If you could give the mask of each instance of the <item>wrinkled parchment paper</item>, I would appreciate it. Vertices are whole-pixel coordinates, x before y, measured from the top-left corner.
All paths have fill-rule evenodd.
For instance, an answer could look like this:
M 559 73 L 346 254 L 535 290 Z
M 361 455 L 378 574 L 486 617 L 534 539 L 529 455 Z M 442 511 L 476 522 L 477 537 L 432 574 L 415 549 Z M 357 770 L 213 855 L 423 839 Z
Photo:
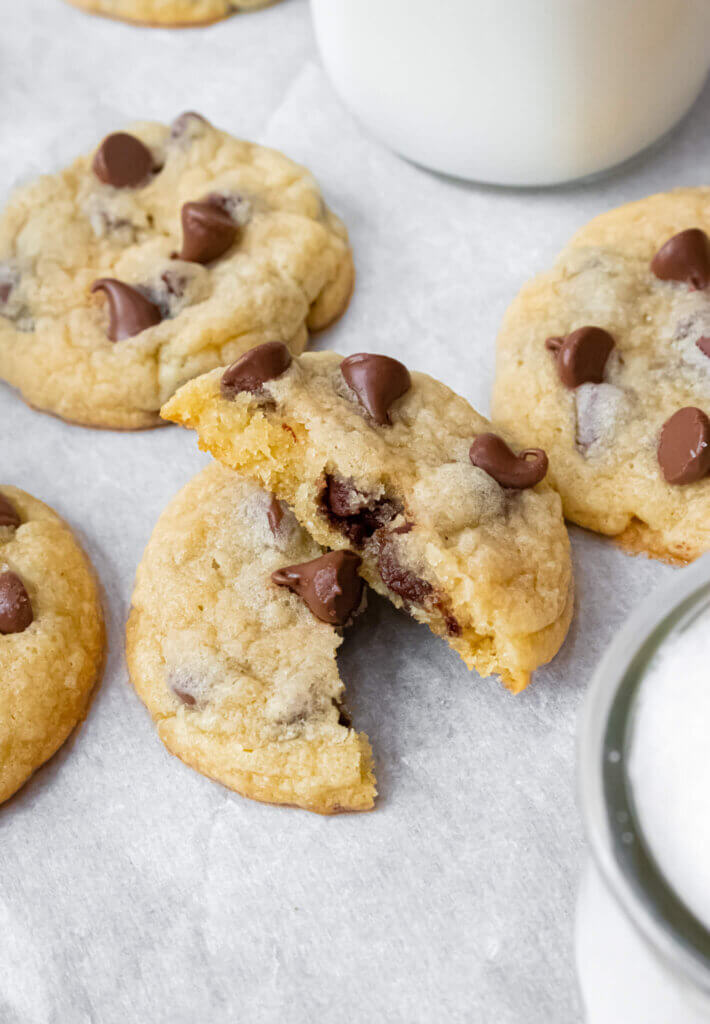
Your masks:
M 127 680 L 122 637 L 135 568 L 160 510 L 204 462 L 192 435 L 174 428 L 130 435 L 84 430 L 30 410 L 0 384 L 0 478 L 42 497 L 69 521 L 90 553 L 102 581 L 110 632 L 109 662 L 86 723 L 53 761 L 0 811 L 0 1021 L 4 1024 L 283 1024 L 472 1022 L 476 1024 L 571 1024 L 579 1019 L 572 949 L 573 902 L 584 848 L 575 801 L 575 732 L 577 713 L 595 662 L 628 611 L 673 569 L 622 554 L 612 544 L 573 530 L 579 606 L 567 645 L 525 694 L 513 699 L 495 680 L 480 680 L 428 631 L 374 597 L 346 641 L 340 663 L 357 723 L 373 740 L 381 795 L 373 814 L 330 819 L 249 802 L 198 775 L 167 754 Z M 495 333 L 505 308 L 527 276 L 547 265 L 572 231 L 596 212 L 657 190 L 708 181 L 710 88 L 680 130 L 659 151 L 600 184 L 547 192 L 510 192 L 478 188 L 437 178 L 396 158 L 368 137 L 340 105 L 318 65 L 305 1 L 295 0 L 200 31 L 146 31 L 87 16 L 55 0 L 6 0 L 0 44 L 0 195 L 18 181 L 59 165 L 112 129 L 144 116 L 168 120 L 183 109 L 197 109 L 230 131 L 274 145 L 310 166 L 351 231 L 359 275 L 350 313 L 315 343 L 347 353 L 364 349 L 387 352 L 441 378 L 487 412 L 493 373 Z

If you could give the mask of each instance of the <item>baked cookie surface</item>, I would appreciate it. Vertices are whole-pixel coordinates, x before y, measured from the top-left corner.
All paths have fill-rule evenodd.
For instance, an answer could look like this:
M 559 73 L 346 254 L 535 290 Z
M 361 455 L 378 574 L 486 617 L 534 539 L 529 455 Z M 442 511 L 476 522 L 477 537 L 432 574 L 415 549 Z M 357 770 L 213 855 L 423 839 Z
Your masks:
M 196 114 L 185 114 L 169 126 L 143 123 L 105 138 L 96 152 L 82 157 L 63 172 L 42 178 L 14 193 L 0 219 L 0 377 L 19 390 L 29 404 L 83 425 L 128 429 L 158 426 L 160 405 L 187 379 L 232 359 L 259 342 L 278 338 L 298 353 L 307 344 L 308 330 L 318 330 L 339 316 L 348 303 L 355 273 L 344 227 L 326 207 L 312 175 L 277 152 L 230 137 Z
M 306 579 L 302 563 L 321 562 L 322 550 L 298 525 L 291 513 L 258 487 L 216 463 L 209 466 L 183 488 L 161 516 L 139 567 L 127 631 L 127 655 L 132 682 L 155 722 L 163 744 L 186 764 L 250 798 L 273 803 L 295 805 L 321 813 L 372 808 L 376 791 L 368 737 L 353 730 L 342 707 L 343 686 L 334 659 L 342 636 L 333 628 L 362 602 L 362 585 L 357 576 L 354 598 L 338 576 L 340 592 L 350 600 L 342 615 L 323 621 L 312 609 L 324 614 L 315 592 L 322 594 L 322 580 L 305 592 L 311 604 L 298 595 L 298 580 Z M 331 593 L 329 611 L 343 612 Z
M 227 370 L 215 370 L 183 387 L 163 409 L 163 416 L 197 430 L 201 445 L 225 464 L 254 479 L 291 505 L 298 520 L 318 542 L 332 548 L 350 548 L 362 556 L 361 573 L 371 586 L 445 638 L 469 666 L 484 675 L 498 673 L 512 691 L 526 686 L 533 670 L 554 656 L 566 635 L 572 612 L 572 579 L 568 538 L 558 495 L 542 481 L 546 461 L 543 451 L 519 457 L 491 432 L 488 422 L 444 385 L 387 357 L 362 354 L 344 360 L 334 352 L 311 353 L 292 360 L 284 346 L 266 345 L 252 351 Z
M 675 561 L 688 562 L 710 548 L 710 420 L 710 241 L 710 189 L 696 187 L 653 196 L 599 216 L 575 235 L 552 269 L 527 284 L 507 311 L 499 337 L 493 415 L 512 435 L 543 446 L 550 456 L 550 477 L 561 494 L 567 518 L 585 527 L 617 538 L 628 549 Z
M 208 24 L 227 17 L 241 10 L 253 10 L 276 2 L 276 0 L 67 0 L 74 6 L 93 13 L 142 24 L 179 27 Z
M 83 717 L 103 663 L 104 627 L 99 595 L 92 568 L 66 524 L 46 505 L 15 487 L 1 485 L 0 490 L 0 802 L 10 798 L 35 771 L 55 753 Z

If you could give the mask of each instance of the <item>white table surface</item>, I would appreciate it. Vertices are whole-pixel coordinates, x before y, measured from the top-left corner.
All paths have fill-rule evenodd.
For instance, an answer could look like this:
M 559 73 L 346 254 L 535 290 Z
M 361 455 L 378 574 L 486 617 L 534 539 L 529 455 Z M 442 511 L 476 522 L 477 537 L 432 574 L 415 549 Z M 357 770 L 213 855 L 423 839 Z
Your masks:
M 566 647 L 523 695 L 513 699 L 493 680 L 481 680 L 425 629 L 376 598 L 347 638 L 340 665 L 357 722 L 373 739 L 381 796 L 373 814 L 330 819 L 249 802 L 198 775 L 167 754 L 126 678 L 122 635 L 136 565 L 156 518 L 172 494 L 204 463 L 192 435 L 174 428 L 131 435 L 81 430 L 32 411 L 0 384 L 0 476 L 42 497 L 67 518 L 87 547 L 102 578 L 110 633 L 109 662 L 86 723 L 58 755 L 0 812 L 0 1021 L 4 1024 L 274 1024 L 471 1022 L 478 1024 L 574 1024 L 579 1018 L 572 950 L 573 910 L 584 844 L 575 803 L 574 748 L 577 713 L 594 664 L 625 614 L 673 569 L 624 555 L 599 537 L 572 531 L 579 606 Z M 343 351 L 380 350 L 444 379 L 487 413 L 496 329 L 505 308 L 527 276 L 546 266 L 572 231 L 596 212 L 657 190 L 707 181 L 710 150 L 710 88 L 679 131 L 656 153 L 600 184 L 557 191 L 514 193 L 448 182 L 404 163 L 373 142 L 343 110 L 319 67 L 305 0 L 293 0 L 201 31 L 147 31 L 88 17 L 56 0 L 4 0 L 0 52 L 0 196 L 18 181 L 57 166 L 125 122 L 197 109 L 232 132 L 277 146 L 310 166 L 350 229 L 359 275 L 348 316 L 316 343 Z

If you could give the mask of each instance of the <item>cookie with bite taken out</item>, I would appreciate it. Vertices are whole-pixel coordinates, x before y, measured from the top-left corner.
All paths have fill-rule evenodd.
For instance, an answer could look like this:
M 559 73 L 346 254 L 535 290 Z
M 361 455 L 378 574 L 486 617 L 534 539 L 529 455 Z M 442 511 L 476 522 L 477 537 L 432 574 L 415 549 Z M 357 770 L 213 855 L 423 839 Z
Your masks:
M 368 737 L 354 730 L 343 704 L 344 688 L 335 663 L 342 629 L 364 605 L 364 585 L 357 572 L 359 556 L 347 551 L 326 552 L 304 532 L 288 509 L 256 485 L 214 462 L 183 488 L 160 517 L 138 570 L 127 629 L 127 655 L 132 682 L 155 722 L 161 740 L 171 752 L 193 768 L 252 799 L 296 806 L 321 813 L 372 808 L 376 790 Z
M 441 383 L 385 356 L 363 353 L 344 358 L 330 351 L 293 358 L 284 344 L 268 343 L 253 350 L 225 370 L 215 370 L 187 384 L 163 408 L 164 417 L 197 430 L 201 446 L 225 464 L 256 481 L 292 506 L 297 519 L 318 543 L 336 549 L 352 549 L 362 558 L 361 573 L 372 587 L 446 639 L 468 665 L 483 675 L 497 673 L 513 692 L 525 688 L 534 669 L 554 657 L 566 634 L 572 613 L 573 591 L 569 544 L 559 497 L 546 482 L 547 456 L 541 449 L 515 451 L 467 402 Z

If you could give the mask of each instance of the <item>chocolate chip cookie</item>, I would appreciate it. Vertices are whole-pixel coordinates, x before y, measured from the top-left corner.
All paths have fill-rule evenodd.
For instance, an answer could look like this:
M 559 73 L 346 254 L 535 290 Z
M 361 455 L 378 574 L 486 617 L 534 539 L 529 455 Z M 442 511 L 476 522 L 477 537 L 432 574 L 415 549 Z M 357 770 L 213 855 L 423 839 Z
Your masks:
M 566 517 L 582 526 L 617 538 L 625 548 L 682 563 L 710 549 L 710 243 L 710 188 L 697 188 L 656 195 L 597 217 L 573 238 L 552 269 L 527 284 L 509 309 L 499 336 L 493 415 L 514 437 L 532 439 L 549 453 L 551 479 L 561 494 Z
M 323 328 L 345 310 L 353 284 L 353 266 L 344 226 L 326 207 L 312 175 L 277 152 L 230 137 L 196 114 L 185 114 L 169 126 L 141 124 L 106 137 L 94 153 L 78 159 L 67 171 L 43 178 L 16 193 L 0 218 L 0 377 L 19 389 L 28 403 L 83 425 L 129 429 L 159 425 L 159 406 L 187 379 L 235 358 L 253 346 L 268 340 L 280 340 L 296 353 L 305 347 L 309 331 Z
M 5 801 L 59 748 L 85 714 L 103 660 L 104 634 L 103 617 L 93 571 L 66 524 L 46 505 L 17 488 L 3 485 L 0 489 L 0 800 Z
M 223 19 L 238 11 L 256 9 L 275 2 L 277 0 L 67 0 L 73 5 L 87 11 L 118 19 L 142 24 L 169 27 L 177 27 L 203 25 Z
M 357 571 L 359 556 L 344 550 L 324 554 L 281 503 L 252 483 L 214 462 L 190 482 L 162 514 L 139 567 L 127 632 L 127 650 L 131 680 L 155 721 L 160 737 L 169 750 L 190 766 L 246 796 L 271 803 L 291 804 L 324 814 L 345 810 L 369 810 L 376 791 L 368 737 L 355 731 L 342 704 L 343 688 L 334 659 L 342 637 L 338 631 L 361 609 L 364 588 Z
M 164 417 L 197 429 L 201 445 L 223 462 L 259 482 L 293 507 L 296 517 L 321 545 L 354 550 L 362 559 L 361 572 L 370 585 L 447 640 L 469 666 L 486 675 L 497 672 L 512 691 L 527 686 L 532 671 L 555 655 L 567 632 L 573 608 L 569 544 L 558 495 L 544 481 L 548 461 L 542 449 L 514 451 L 468 403 L 440 383 L 386 356 L 361 353 L 344 359 L 329 351 L 293 358 L 284 344 L 270 343 L 252 350 L 226 370 L 215 370 L 183 387 L 163 409 Z

